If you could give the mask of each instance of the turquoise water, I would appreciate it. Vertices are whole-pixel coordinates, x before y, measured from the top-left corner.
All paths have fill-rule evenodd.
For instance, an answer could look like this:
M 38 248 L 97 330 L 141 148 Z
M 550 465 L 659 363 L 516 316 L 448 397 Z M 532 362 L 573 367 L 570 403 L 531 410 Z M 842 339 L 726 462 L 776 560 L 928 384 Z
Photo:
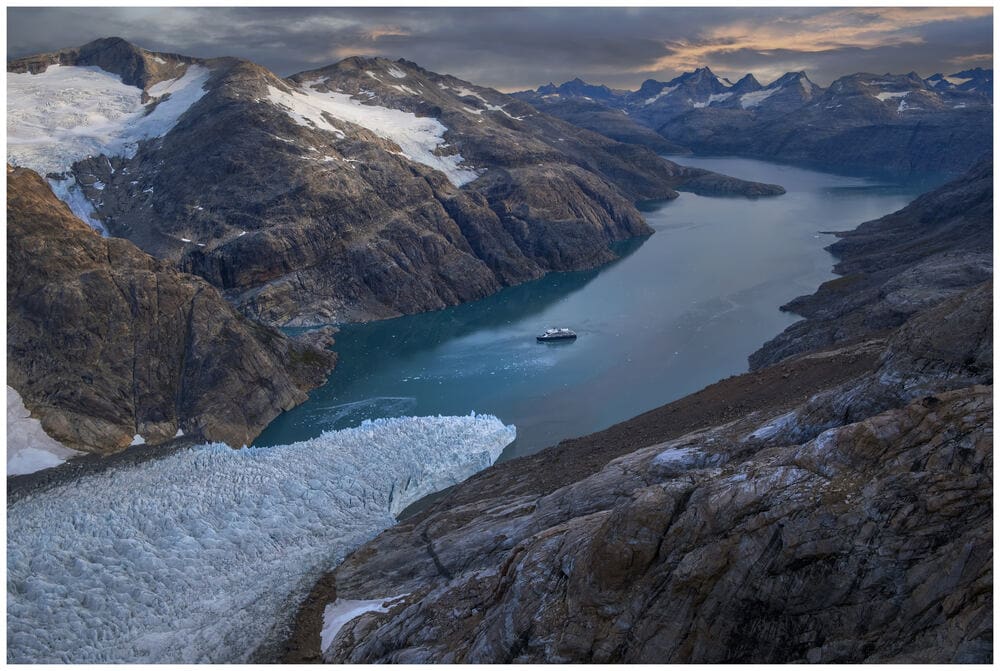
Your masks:
M 798 318 L 778 310 L 780 305 L 831 278 L 833 258 L 822 249 L 835 239 L 818 231 L 844 230 L 901 208 L 928 184 L 890 184 L 747 159 L 679 157 L 675 161 L 753 180 L 782 184 L 789 193 L 769 199 L 709 198 L 688 194 L 668 203 L 645 203 L 642 209 L 656 234 L 619 247 L 620 259 L 594 271 L 557 273 L 476 302 L 431 313 L 342 327 L 334 347 L 341 361 L 325 386 L 312 392 L 308 402 L 278 417 L 256 441 L 257 445 L 283 444 L 313 437 L 325 430 L 354 426 L 369 418 L 405 415 L 491 413 L 517 426 L 518 437 L 501 459 L 532 453 L 566 438 L 587 434 L 678 398 L 725 377 L 747 371 L 747 356 Z M 537 343 L 534 336 L 549 327 L 569 327 L 580 335 L 573 343 Z

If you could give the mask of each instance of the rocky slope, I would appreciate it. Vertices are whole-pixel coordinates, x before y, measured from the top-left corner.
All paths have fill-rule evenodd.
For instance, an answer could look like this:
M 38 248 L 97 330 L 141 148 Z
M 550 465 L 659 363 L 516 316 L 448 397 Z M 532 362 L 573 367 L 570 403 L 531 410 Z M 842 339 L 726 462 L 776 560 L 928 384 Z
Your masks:
M 245 313 L 272 324 L 298 324 L 380 318 L 438 308 L 481 297 L 551 271 L 590 268 L 614 258 L 611 243 L 651 232 L 632 203 L 637 199 L 675 197 L 678 188 L 712 194 L 775 195 L 783 189 L 683 168 L 634 145 L 622 144 L 564 122 L 501 93 L 427 71 L 410 62 L 355 58 L 283 79 L 254 64 L 236 59 L 196 60 L 146 52 L 120 40 L 104 40 L 103 45 L 13 62 L 7 67 L 24 99 L 41 78 L 71 74 L 75 65 L 95 63 L 113 74 L 170 67 L 178 79 L 160 81 L 143 91 L 158 107 L 189 103 L 154 135 L 133 133 L 123 152 L 88 149 L 64 170 L 73 187 L 88 216 L 113 234 L 128 238 L 148 252 L 209 280 Z M 200 73 L 204 80 L 198 91 L 169 92 Z M 27 142 L 12 155 L 33 159 L 37 143 Z M 95 51 L 117 53 L 115 65 L 91 55 Z M 157 81 L 136 73 L 128 82 Z M 46 63 L 61 63 L 59 70 L 41 70 Z
M 882 171 L 894 174 L 933 173 L 961 174 L 992 146 L 992 71 L 979 69 L 921 79 L 915 72 L 903 75 L 859 73 L 842 77 L 824 89 L 812 83 L 804 72 L 790 72 L 764 87 L 750 74 L 734 84 L 715 75 L 705 67 L 664 82 L 648 80 L 636 91 L 595 98 L 583 94 L 595 87 L 552 87 L 516 94 L 540 109 L 609 136 L 659 149 L 639 132 L 624 133 L 608 110 L 625 111 L 631 123 L 647 126 L 672 143 L 702 153 L 743 155 L 851 170 Z M 587 105 L 574 107 L 571 102 L 584 100 Z
M 993 217 L 993 169 L 991 161 L 982 161 L 962 177 L 918 198 L 899 211 L 862 225 L 851 231 L 837 233 L 839 240 L 828 248 L 839 260 L 833 270 L 843 277 L 823 283 L 814 294 L 795 299 L 781 308 L 808 318 L 793 325 L 750 356 L 750 368 L 759 368 L 798 353 L 864 338 L 900 325 L 916 312 L 934 305 L 992 277 Z
M 124 239 L 104 238 L 74 216 L 36 172 L 7 167 L 7 383 L 17 391 L 48 434 L 71 448 L 104 454 L 126 448 L 138 436 L 151 445 L 167 442 L 179 432 L 199 439 L 224 442 L 237 447 L 249 443 L 277 414 L 304 401 L 308 390 L 323 383 L 335 356 L 318 345 L 289 339 L 236 313 L 210 284 L 149 256 Z
M 990 662 L 992 658 L 992 287 L 991 279 L 951 292 L 950 275 L 927 274 L 923 300 L 902 324 L 863 339 L 817 350 L 813 340 L 802 354 L 736 377 L 600 433 L 564 443 L 529 458 L 498 464 L 451 490 L 446 497 L 362 547 L 317 586 L 301 610 L 287 661 L 384 662 Z M 969 255 L 979 225 L 956 222 L 955 213 L 970 208 L 968 195 L 959 182 L 914 202 L 924 214 L 919 227 L 938 247 Z M 882 234 L 883 263 L 895 247 L 913 241 L 911 226 L 862 226 L 855 235 Z M 327 626 L 325 647 L 318 636 L 328 604 L 331 617 L 352 605 L 359 610 Z M 969 193 L 982 189 L 978 169 L 967 180 Z

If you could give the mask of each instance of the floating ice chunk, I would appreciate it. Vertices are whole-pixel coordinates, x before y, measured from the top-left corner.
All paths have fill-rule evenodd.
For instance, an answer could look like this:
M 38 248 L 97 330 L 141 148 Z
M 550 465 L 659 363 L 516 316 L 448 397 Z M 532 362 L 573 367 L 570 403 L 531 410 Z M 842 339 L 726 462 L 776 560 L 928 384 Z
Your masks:
M 23 475 L 59 465 L 68 459 L 81 453 L 66 447 L 49 436 L 43 429 L 39 420 L 32 418 L 17 391 L 7 385 L 7 475 Z
M 338 599 L 325 607 L 323 615 L 323 624 L 321 632 L 321 651 L 325 657 L 328 650 L 342 627 L 352 620 L 368 612 L 385 613 L 401 599 L 409 595 L 408 593 L 393 597 L 370 600 L 356 600 Z
M 222 445 L 204 445 L 140 463 L 114 465 L 63 484 L 28 493 L 8 503 L 8 576 L 7 625 L 8 663 L 145 663 L 248 662 L 257 648 L 280 641 L 296 604 L 321 574 L 334 568 L 348 552 L 394 523 L 394 516 L 421 497 L 461 481 L 491 464 L 515 437 L 515 429 L 490 416 L 381 419 L 291 445 L 234 450 Z

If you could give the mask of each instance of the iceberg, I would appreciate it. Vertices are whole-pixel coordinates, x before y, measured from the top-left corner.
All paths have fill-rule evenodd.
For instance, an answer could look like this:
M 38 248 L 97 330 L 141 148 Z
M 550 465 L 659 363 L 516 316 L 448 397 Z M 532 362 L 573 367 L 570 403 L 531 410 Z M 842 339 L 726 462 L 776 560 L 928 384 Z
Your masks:
M 64 484 L 34 490 L 8 503 L 7 645 L 10 663 L 148 663 L 249 662 L 258 650 L 281 641 L 300 601 L 322 573 L 331 570 L 352 550 L 395 522 L 394 516 L 423 496 L 457 483 L 493 463 L 517 432 L 491 415 L 462 417 L 408 417 L 376 420 L 294 444 L 233 450 L 222 444 L 203 445 L 136 464 L 115 465 Z

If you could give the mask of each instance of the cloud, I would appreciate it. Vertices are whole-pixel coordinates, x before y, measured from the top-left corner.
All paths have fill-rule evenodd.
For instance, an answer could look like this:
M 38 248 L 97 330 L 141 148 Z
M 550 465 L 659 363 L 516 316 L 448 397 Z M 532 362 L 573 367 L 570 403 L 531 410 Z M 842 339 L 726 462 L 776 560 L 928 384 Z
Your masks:
M 790 70 L 805 70 L 821 85 L 841 75 L 863 70 L 930 73 L 992 63 L 992 8 L 901 7 L 803 8 L 645 7 L 621 9 L 595 7 L 561 8 L 282 8 L 278 7 L 216 8 L 71 8 L 8 8 L 8 58 L 78 45 L 99 37 L 118 35 L 150 49 L 174 51 L 202 57 L 228 55 L 249 58 L 284 76 L 353 55 L 375 55 L 412 60 L 428 68 L 508 91 L 576 77 L 621 88 L 635 88 L 645 78 L 669 79 L 681 71 L 706 64 L 724 76 L 737 77 L 752 70 L 764 81 Z

